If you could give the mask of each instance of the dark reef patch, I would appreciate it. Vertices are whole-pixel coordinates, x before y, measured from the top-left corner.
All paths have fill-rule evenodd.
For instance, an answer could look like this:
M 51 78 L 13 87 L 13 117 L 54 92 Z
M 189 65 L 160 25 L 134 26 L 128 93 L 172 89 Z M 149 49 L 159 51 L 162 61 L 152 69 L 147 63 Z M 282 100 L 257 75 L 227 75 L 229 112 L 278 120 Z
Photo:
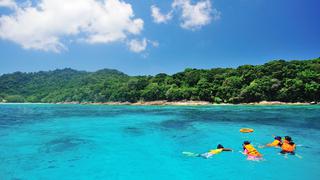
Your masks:
M 132 126 L 128 127 L 127 127 L 123 129 L 123 132 L 126 134 L 138 136 L 139 135 L 143 135 L 144 133 L 142 129 L 135 127 L 130 127 Z
M 166 120 L 161 122 L 157 125 L 162 129 L 169 130 L 184 130 L 192 127 L 191 123 L 193 122 L 189 120 Z
M 79 147 L 80 146 L 88 143 L 88 141 L 83 139 L 72 137 L 64 137 L 60 138 L 54 139 L 44 144 L 44 146 L 39 150 L 46 152 L 46 153 L 50 153 L 54 152 L 57 153 L 61 152 L 74 150 L 74 149 Z

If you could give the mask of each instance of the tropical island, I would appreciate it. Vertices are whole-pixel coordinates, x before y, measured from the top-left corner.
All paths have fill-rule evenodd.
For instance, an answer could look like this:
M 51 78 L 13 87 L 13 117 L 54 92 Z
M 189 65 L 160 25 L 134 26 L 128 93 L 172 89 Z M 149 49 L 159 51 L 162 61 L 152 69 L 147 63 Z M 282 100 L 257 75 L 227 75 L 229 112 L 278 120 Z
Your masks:
M 271 61 L 262 65 L 243 65 L 236 68 L 228 68 L 194 69 L 188 68 L 181 72 L 170 75 L 163 73 L 158 74 L 154 76 L 130 76 L 116 70 L 108 69 L 104 69 L 93 72 L 79 71 L 68 68 L 59 70 L 30 73 L 17 72 L 10 74 L 4 74 L 0 76 L 0 102 L 24 103 L 28 102 L 33 103 L 53 103 L 114 104 L 173 104 L 169 102 L 176 102 L 181 103 L 191 101 L 195 104 L 226 103 L 236 104 L 243 103 L 270 102 L 299 103 L 316 103 L 320 101 L 320 58 L 300 61 L 296 60 L 291 61 L 279 60 Z

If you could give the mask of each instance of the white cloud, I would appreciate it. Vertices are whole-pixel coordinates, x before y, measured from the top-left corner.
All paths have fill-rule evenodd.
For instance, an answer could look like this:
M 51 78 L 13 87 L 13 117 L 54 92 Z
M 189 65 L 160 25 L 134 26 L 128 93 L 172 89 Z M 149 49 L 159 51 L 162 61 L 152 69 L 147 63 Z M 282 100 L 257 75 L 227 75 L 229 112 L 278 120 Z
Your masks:
M 171 3 L 172 9 L 169 14 L 166 14 L 171 18 L 166 18 L 166 15 L 164 15 L 160 13 L 160 9 L 155 6 L 151 6 L 151 14 L 154 19 L 156 23 L 166 22 L 171 19 L 172 19 L 172 12 L 181 12 L 180 18 L 182 22 L 181 22 L 180 26 L 185 29 L 194 30 L 199 29 L 202 27 L 211 23 L 211 21 L 219 20 L 221 16 L 221 11 L 220 13 L 217 9 L 213 8 L 210 0 L 201 0 L 197 2 L 193 3 L 192 2 L 191 0 L 173 0 L 172 5 Z
M 31 6 L 31 4 L 17 7 L 12 14 L 0 16 L 0 38 L 12 41 L 20 45 L 26 49 L 32 49 L 57 52 L 67 48 L 64 42 L 83 40 L 88 43 L 94 44 L 97 43 L 108 43 L 127 40 L 129 35 L 139 35 L 143 29 L 144 23 L 142 19 L 134 18 L 134 14 L 131 5 L 121 0 L 77 0 L 76 2 L 73 0 L 41 0 L 35 5 Z M 0 0 L 4 5 L 14 1 Z
M 127 42 L 127 44 L 129 48 L 132 52 L 139 53 L 146 50 L 147 46 L 150 45 L 154 47 L 158 47 L 159 45 L 160 44 L 156 41 L 149 40 L 145 38 L 144 38 L 141 40 L 133 39 Z
M 210 0 L 206 0 L 200 1 L 194 4 L 192 4 L 190 0 L 174 0 L 172 7 L 175 8 L 181 9 L 182 13 L 181 17 L 182 21 L 181 26 L 182 28 L 189 29 L 193 30 L 198 29 L 205 25 L 207 25 L 213 20 L 211 19 L 216 20 L 220 19 L 220 13 L 216 9 L 212 9 L 212 6 Z
M 159 42 L 155 41 L 148 40 L 148 43 L 152 45 L 154 47 L 159 47 Z
M 0 7 L 5 7 L 13 9 L 17 7 L 15 1 L 11 0 L 0 0 Z
M 141 40 L 134 39 L 128 42 L 129 49 L 134 52 L 138 53 L 144 51 L 147 47 L 147 39 L 143 38 L 145 39 Z
M 154 22 L 159 24 L 160 23 L 165 23 L 170 20 L 172 19 L 172 11 L 170 11 L 170 12 L 166 14 L 162 14 L 160 11 L 160 10 L 157 6 L 153 5 L 151 7 L 151 14 L 153 18 Z

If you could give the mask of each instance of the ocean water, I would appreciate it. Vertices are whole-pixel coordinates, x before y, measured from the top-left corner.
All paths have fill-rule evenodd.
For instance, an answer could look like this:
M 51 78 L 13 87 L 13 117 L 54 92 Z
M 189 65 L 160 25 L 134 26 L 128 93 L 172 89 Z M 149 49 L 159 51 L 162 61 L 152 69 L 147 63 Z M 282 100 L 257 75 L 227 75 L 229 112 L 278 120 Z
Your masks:
M 192 107 L 156 106 L 119 106 L 87 105 L 53 105 L 1 104 L 0 109 L 0 180 L 37 179 L 62 179 L 91 180 L 95 179 L 122 180 L 179 180 L 236 179 L 282 179 L 298 180 L 320 179 L 320 106 L 210 106 Z M 250 140 L 256 147 L 273 141 L 272 135 L 291 136 L 297 145 L 297 152 L 302 158 L 290 155 L 286 158 L 279 154 L 280 149 L 274 148 L 257 149 L 264 155 L 264 160 L 257 162 L 247 160 L 245 156 L 238 152 L 242 150 L 241 144 L 245 140 Z M 205 152 L 216 147 L 218 143 L 234 150 L 233 152 L 224 152 L 209 159 L 183 156 L 182 152 L 187 151 L 199 153 Z M 241 127 L 249 127 L 254 129 L 255 133 L 245 134 L 238 132 Z

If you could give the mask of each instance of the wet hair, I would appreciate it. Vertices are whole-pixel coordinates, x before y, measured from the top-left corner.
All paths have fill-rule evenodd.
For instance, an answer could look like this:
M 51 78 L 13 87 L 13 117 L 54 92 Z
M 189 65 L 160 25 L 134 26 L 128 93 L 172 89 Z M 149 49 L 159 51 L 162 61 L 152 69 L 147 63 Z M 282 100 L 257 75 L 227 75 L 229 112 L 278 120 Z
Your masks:
M 245 141 L 244 140 L 243 144 L 247 145 L 251 143 L 249 141 Z
M 276 136 L 274 139 L 281 141 L 281 137 L 280 136 Z
M 224 148 L 223 145 L 219 144 L 217 145 L 217 149 L 221 149 Z
M 285 136 L 285 140 L 289 141 L 290 143 L 292 140 L 293 139 L 289 136 Z
M 294 145 L 295 143 L 292 141 L 289 142 L 290 145 Z

